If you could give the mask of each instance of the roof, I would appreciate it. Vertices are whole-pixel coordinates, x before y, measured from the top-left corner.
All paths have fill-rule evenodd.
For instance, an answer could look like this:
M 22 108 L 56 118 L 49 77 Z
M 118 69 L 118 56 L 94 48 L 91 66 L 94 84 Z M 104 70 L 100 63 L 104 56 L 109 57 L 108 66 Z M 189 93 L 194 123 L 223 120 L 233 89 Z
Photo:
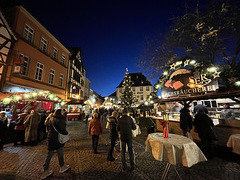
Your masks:
M 116 97 L 116 90 L 115 92 L 108 96 L 109 97 Z
M 240 89 L 236 89 L 238 90 L 233 90 L 221 91 L 211 92 L 204 94 L 195 95 L 187 96 L 171 97 L 163 99 L 155 99 L 155 102 L 158 103 L 172 102 L 177 101 L 188 101 L 201 100 L 212 99 L 225 98 L 229 98 L 236 101 L 240 101 L 238 99 L 240 96 Z
M 141 73 L 129 73 L 129 74 L 131 78 L 132 83 L 133 81 L 132 87 L 137 86 L 152 86 L 152 85 L 148 79 Z M 123 85 L 123 79 L 122 81 L 117 88 L 122 87 Z
M 84 69 L 86 69 L 83 63 L 81 52 L 81 48 L 79 47 L 67 47 L 67 48 L 70 52 L 71 53 L 69 59 L 70 61 L 76 59 L 76 57 L 79 51 L 81 59 L 81 63 Z

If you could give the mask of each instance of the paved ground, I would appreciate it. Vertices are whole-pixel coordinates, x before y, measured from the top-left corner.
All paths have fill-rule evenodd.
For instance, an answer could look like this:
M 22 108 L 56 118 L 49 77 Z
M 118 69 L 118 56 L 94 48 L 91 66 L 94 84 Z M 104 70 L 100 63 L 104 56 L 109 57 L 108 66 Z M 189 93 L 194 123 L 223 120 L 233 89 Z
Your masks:
M 50 166 L 54 172 L 53 176 L 49 177 L 48 179 L 88 180 L 123 180 L 133 179 L 138 180 L 151 180 L 160 179 L 161 176 L 166 165 L 166 163 L 157 161 L 149 153 L 145 152 L 145 147 L 144 143 L 147 136 L 144 130 L 143 134 L 134 139 L 134 147 L 136 155 L 136 160 L 137 168 L 133 171 L 121 172 L 120 152 L 116 151 L 114 155 L 117 159 L 113 162 L 107 161 L 107 153 L 109 146 L 109 141 L 106 129 L 100 137 L 99 142 L 99 154 L 93 154 L 91 148 L 91 138 L 87 133 L 87 127 L 84 122 L 73 121 L 68 123 L 68 129 L 70 133 L 71 141 L 67 142 L 64 150 L 65 162 L 71 166 L 71 170 L 63 174 L 58 174 L 59 168 L 56 154 L 55 153 Z M 8 180 L 12 179 L 23 180 L 21 179 L 32 180 L 39 179 L 44 168 L 42 168 L 47 152 L 45 142 L 44 140 L 35 147 L 25 146 L 13 147 L 12 144 L 6 145 L 3 151 L 0 151 L 0 179 Z M 216 155 L 212 160 L 194 165 L 190 168 L 183 167 L 182 165 L 177 165 L 176 167 L 182 179 L 197 180 L 240 180 L 240 165 L 239 156 L 234 154 L 229 150 L 223 148 L 219 148 L 215 149 Z M 172 166 L 167 176 L 167 179 L 172 180 L 179 179 Z

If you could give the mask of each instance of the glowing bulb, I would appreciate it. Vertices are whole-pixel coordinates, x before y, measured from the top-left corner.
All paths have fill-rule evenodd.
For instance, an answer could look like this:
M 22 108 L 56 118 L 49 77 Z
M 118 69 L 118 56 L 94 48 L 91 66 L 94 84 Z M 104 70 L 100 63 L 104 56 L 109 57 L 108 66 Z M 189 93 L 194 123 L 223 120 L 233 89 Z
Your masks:
M 51 95 L 50 93 L 49 98 L 52 99 L 53 97 L 52 93 Z
M 236 81 L 235 84 L 236 86 L 240 86 L 240 81 Z
M 196 63 L 196 60 L 191 60 L 190 63 L 192 65 Z
M 42 95 L 43 93 L 43 91 L 40 91 L 39 94 Z
M 168 75 L 168 72 L 166 71 L 162 73 L 164 74 L 162 75 Z
M 24 94 L 25 98 L 29 98 L 29 94 L 25 94 L 25 96 Z
M 209 72 L 214 72 L 218 69 L 215 67 L 211 67 L 207 69 Z
M 32 93 L 33 97 L 36 97 L 38 95 L 36 94 L 38 93 L 34 92 Z
M 182 63 L 182 61 L 178 61 L 177 63 L 176 61 L 176 65 L 181 65 Z

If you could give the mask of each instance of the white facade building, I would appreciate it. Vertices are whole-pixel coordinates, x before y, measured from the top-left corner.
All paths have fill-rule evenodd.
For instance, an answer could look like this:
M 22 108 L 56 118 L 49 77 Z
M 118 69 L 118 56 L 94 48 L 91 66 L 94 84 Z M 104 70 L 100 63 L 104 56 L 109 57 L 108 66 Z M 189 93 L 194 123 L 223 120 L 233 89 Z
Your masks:
M 129 73 L 130 77 L 131 77 L 132 85 L 132 89 L 136 98 L 136 106 L 137 106 L 145 102 L 147 98 L 148 94 L 149 96 L 152 91 L 153 93 L 153 87 L 149 80 L 141 73 Z M 119 102 L 121 101 L 121 97 L 123 90 L 123 81 L 122 81 L 117 88 L 116 94 Z

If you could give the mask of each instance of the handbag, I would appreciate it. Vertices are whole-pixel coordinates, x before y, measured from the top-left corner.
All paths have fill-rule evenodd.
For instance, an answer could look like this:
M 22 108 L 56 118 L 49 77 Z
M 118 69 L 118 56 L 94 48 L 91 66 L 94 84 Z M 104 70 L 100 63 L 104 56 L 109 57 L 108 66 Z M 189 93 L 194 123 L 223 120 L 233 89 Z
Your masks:
M 63 144 L 67 142 L 68 140 L 69 142 L 69 135 L 67 134 L 68 135 L 64 135 L 58 132 L 53 123 L 52 121 L 52 125 L 54 129 L 58 134 L 58 139 L 59 143 Z

